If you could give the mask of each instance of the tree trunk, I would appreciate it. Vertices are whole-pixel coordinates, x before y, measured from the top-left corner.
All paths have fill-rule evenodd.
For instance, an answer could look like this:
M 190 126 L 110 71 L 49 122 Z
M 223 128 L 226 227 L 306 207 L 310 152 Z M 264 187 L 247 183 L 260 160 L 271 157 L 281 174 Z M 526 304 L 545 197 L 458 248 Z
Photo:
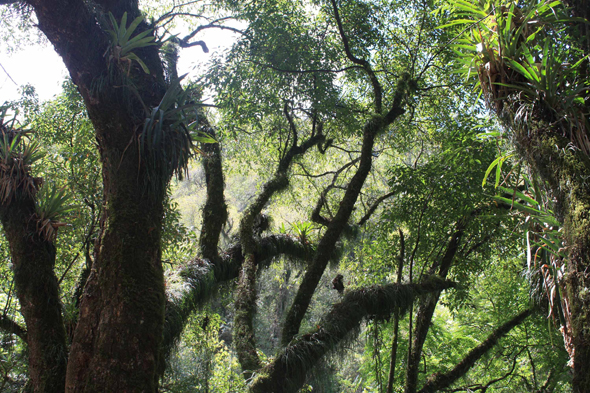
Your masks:
M 433 316 L 440 297 L 441 292 L 439 291 L 430 294 L 421 299 L 416 318 L 416 326 L 415 335 L 408 358 L 408 364 L 406 370 L 406 380 L 405 393 L 413 393 L 417 392 L 419 367 L 422 354 L 423 347 L 431 325 Z M 435 262 L 431 269 L 430 273 L 434 275 L 435 271 L 441 279 L 445 279 L 454 260 L 464 233 L 465 225 L 465 221 L 459 221 L 456 225 L 455 231 L 450 238 L 444 255 L 439 264 Z
M 74 335 L 67 375 L 67 390 L 73 392 L 89 392 L 118 391 L 155 392 L 157 388 L 157 373 L 158 355 L 163 331 L 165 296 L 160 250 L 160 240 L 162 209 L 162 199 L 150 201 L 150 197 L 143 194 L 141 185 L 137 184 L 137 168 L 124 170 L 122 165 L 117 173 L 110 173 L 115 179 L 104 184 L 110 191 L 106 196 L 106 205 L 99 250 L 84 292 L 80 308 L 80 319 Z
M 67 359 L 66 334 L 62 316 L 62 306 L 60 301 L 58 283 L 54 270 L 56 251 L 54 244 L 40 235 L 37 230 L 35 216 L 35 203 L 31 196 L 22 195 L 8 203 L 2 203 L 0 207 L 0 216 L 6 237 L 10 246 L 16 291 L 27 328 L 29 378 L 35 392 L 64 392 Z
M 540 128 L 526 137 L 521 137 L 519 146 L 522 153 L 535 168 L 543 180 L 547 182 L 557 202 L 556 211 L 559 219 L 563 222 L 564 236 L 569 254 L 564 288 L 569 307 L 571 326 L 564 326 L 564 337 L 573 361 L 573 385 L 575 393 L 590 392 L 590 311 L 590 240 L 590 185 L 587 180 L 590 176 L 590 161 L 582 152 L 569 149 L 569 141 L 556 133 Z
M 160 243 L 160 237 L 165 189 L 174 169 L 169 161 L 178 145 L 166 145 L 169 127 L 162 123 L 160 145 L 148 148 L 140 144 L 144 124 L 148 115 L 145 108 L 157 108 L 167 88 L 157 46 L 138 47 L 132 51 L 150 68 L 145 74 L 136 62 L 130 62 L 123 71 L 121 62 L 103 55 L 113 43 L 108 40 L 108 12 L 112 13 L 115 20 L 121 21 L 125 11 L 130 22 L 140 14 L 137 1 L 118 2 L 106 0 L 89 3 L 79 0 L 30 0 L 38 20 L 38 25 L 62 58 L 83 98 L 90 118 L 94 126 L 102 165 L 104 193 L 104 206 L 96 257 L 81 301 L 78 325 L 74 334 L 66 378 L 66 391 L 71 392 L 155 392 L 157 388 L 157 363 L 163 328 L 165 299 Z M 146 22 L 138 25 L 137 34 L 148 29 Z M 158 149 L 167 149 L 165 154 L 158 155 Z

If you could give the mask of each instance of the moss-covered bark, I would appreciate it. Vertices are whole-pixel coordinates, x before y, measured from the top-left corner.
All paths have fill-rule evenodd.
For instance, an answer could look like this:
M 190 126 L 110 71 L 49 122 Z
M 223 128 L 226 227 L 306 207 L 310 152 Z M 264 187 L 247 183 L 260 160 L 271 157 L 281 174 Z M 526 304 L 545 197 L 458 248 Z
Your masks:
M 399 117 L 403 114 L 402 101 L 407 89 L 406 81 L 403 77 L 398 83 L 392 106 L 386 115 L 376 114 L 365 122 L 363 129 L 363 139 L 358 169 L 350 181 L 342 198 L 337 213 L 331 221 L 325 222 L 328 226 L 318 245 L 317 250 L 309 267 L 306 271 L 291 307 L 287 313 L 281 339 L 282 346 L 286 346 L 299 331 L 302 321 L 321 278 L 333 253 L 338 240 L 347 226 L 358 197 L 372 166 L 372 157 L 375 138 Z M 320 216 L 319 211 L 320 205 L 315 215 Z
M 217 143 L 206 143 L 202 144 L 203 157 L 202 158 L 207 190 L 207 198 L 203 210 L 201 233 L 199 240 L 199 246 L 202 257 L 216 263 L 219 259 L 218 247 L 221 230 L 227 219 L 227 207 L 224 197 L 224 181 L 220 145 Z M 215 132 L 203 115 L 201 119 L 202 127 L 207 134 L 215 139 Z
M 137 193 L 135 198 L 107 197 L 106 215 L 98 255 L 87 283 L 81 303 L 79 320 L 74 337 L 68 369 L 68 390 L 73 391 L 138 391 L 155 392 L 157 385 L 156 369 L 158 362 L 158 351 L 162 337 L 165 299 L 163 277 L 160 254 L 161 205 L 141 198 L 141 193 Z M 129 173 L 135 183 L 136 174 Z
M 162 65 L 156 45 L 132 50 L 150 68 L 148 75 L 135 63 L 128 64 L 129 71 L 122 72 L 120 65 L 102 54 L 113 44 L 108 41 L 108 11 L 119 22 L 126 11 L 129 21 L 140 15 L 137 1 L 97 1 L 90 3 L 79 0 L 30 0 L 40 28 L 62 58 L 85 103 L 90 118 L 94 126 L 102 164 L 104 192 L 104 207 L 96 258 L 82 297 L 78 322 L 71 348 L 66 380 L 66 390 L 73 392 L 135 391 L 153 392 L 157 390 L 157 365 L 164 320 L 165 299 L 160 244 L 164 190 L 172 174 L 171 162 L 176 144 L 165 145 L 169 129 L 164 124 L 162 143 L 146 153 L 146 147 L 141 145 L 141 135 L 147 114 L 144 109 L 158 106 L 167 88 Z M 149 27 L 143 23 L 138 26 L 138 33 Z M 158 149 L 166 149 L 167 158 L 163 158 Z
M 581 151 L 570 148 L 569 141 L 550 128 L 538 127 L 526 135 L 521 135 L 519 139 L 519 149 L 549 186 L 557 205 L 555 209 L 559 219 L 563 222 L 564 236 L 567 248 L 566 276 L 564 282 L 565 296 L 569 305 L 569 327 L 567 323 L 564 330 L 566 345 L 573 344 L 573 351 L 570 350 L 574 369 L 573 384 L 575 393 L 590 391 L 590 318 L 590 182 L 590 159 Z
M 20 338 L 25 344 L 29 341 L 28 340 L 26 329 L 21 326 L 13 320 L 6 316 L 0 316 L 0 329 L 9 334 L 13 334 Z
M 393 284 L 364 288 L 347 293 L 341 302 L 333 306 L 332 310 L 323 318 L 315 332 L 304 335 L 295 340 L 279 354 L 275 358 L 273 362 L 258 372 L 256 378 L 251 387 L 251 391 L 255 393 L 269 393 L 297 392 L 305 382 L 307 374 L 324 355 L 333 350 L 340 342 L 348 337 L 358 327 L 363 319 L 370 315 L 379 317 L 389 315 L 396 311 L 403 314 L 413 302 L 416 296 L 427 293 L 454 287 L 454 283 L 437 279 L 432 279 L 419 284 Z
M 320 133 L 313 135 L 299 145 L 297 131 L 286 106 L 285 107 L 285 114 L 291 126 L 292 144 L 281 159 L 274 175 L 263 187 L 261 191 L 252 204 L 248 206 L 240 222 L 239 234 L 244 256 L 244 262 L 240 274 L 236 292 L 234 327 L 234 338 L 238 358 L 246 378 L 250 377 L 252 372 L 261 367 L 261 362 L 257 354 L 253 325 L 253 321 L 256 305 L 256 274 L 258 262 L 256 252 L 256 242 L 254 236 L 254 225 L 256 217 L 260 215 L 264 207 L 274 195 L 286 189 L 289 184 L 288 172 L 294 158 L 304 154 L 311 148 L 324 141 L 325 137 Z
M 62 306 L 60 301 L 58 283 L 54 271 L 56 252 L 54 244 L 40 235 L 37 230 L 35 216 L 35 204 L 32 196 L 23 193 L 18 197 L 13 198 L 0 204 L 0 217 L 10 248 L 16 291 L 27 328 L 29 375 L 34 392 L 64 392 L 67 357 L 66 333 L 62 316 Z
M 214 293 L 217 284 L 234 280 L 238 278 L 244 261 L 241 244 L 236 244 L 225 251 L 219 262 L 214 264 L 200 259 L 196 259 L 185 264 L 179 273 L 184 280 L 184 292 L 170 295 L 166 307 L 166 320 L 164 330 L 164 337 L 162 345 L 162 360 L 167 359 L 175 343 L 179 340 L 189 316 Z M 269 266 L 274 257 L 283 255 L 288 257 L 295 262 L 305 263 L 313 253 L 313 247 L 309 244 L 302 243 L 296 238 L 286 235 L 271 235 L 256 240 L 256 250 L 255 255 L 258 262 L 258 268 L 264 268 Z M 164 372 L 164 364 L 161 365 L 160 373 Z

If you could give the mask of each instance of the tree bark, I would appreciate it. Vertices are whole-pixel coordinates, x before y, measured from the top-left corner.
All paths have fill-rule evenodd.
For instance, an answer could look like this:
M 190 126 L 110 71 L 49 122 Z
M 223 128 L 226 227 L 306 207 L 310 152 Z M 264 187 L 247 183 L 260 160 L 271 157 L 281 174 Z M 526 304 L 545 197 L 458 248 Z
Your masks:
M 590 251 L 590 185 L 587 180 L 590 175 L 590 161 L 581 151 L 574 151 L 568 147 L 570 141 L 560 136 L 554 131 L 540 128 L 532 131 L 529 135 L 519 140 L 519 147 L 522 153 L 536 170 L 543 180 L 547 182 L 558 203 L 555 209 L 559 219 L 563 222 L 564 236 L 568 248 L 569 256 L 564 284 L 566 297 L 569 303 L 571 326 L 564 326 L 564 337 L 572 359 L 574 372 L 573 379 L 574 393 L 580 393 L 590 391 L 590 319 Z
M 258 262 L 256 254 L 256 243 L 253 229 L 255 218 L 261 214 L 262 210 L 272 196 L 286 189 L 289 184 L 288 172 L 294 158 L 304 154 L 311 148 L 324 141 L 326 137 L 320 133 L 313 135 L 298 146 L 298 134 L 287 108 L 286 104 L 284 111 L 291 127 L 292 144 L 281 159 L 274 175 L 263 187 L 256 199 L 246 210 L 240 222 L 240 240 L 244 257 L 244 263 L 241 270 L 236 292 L 234 327 L 234 338 L 238 359 L 244 371 L 245 378 L 249 379 L 253 371 L 262 367 L 256 348 L 253 321 L 256 305 L 256 274 Z
M 214 293 L 217 284 L 234 280 L 238 278 L 244 261 L 241 244 L 237 244 L 227 249 L 219 263 L 213 264 L 203 260 L 196 259 L 185 264 L 178 273 L 184 280 L 183 286 L 186 290 L 180 294 L 170 295 L 166 307 L 166 321 L 164 331 L 164 339 L 162 345 L 162 361 L 167 359 L 175 343 L 179 340 L 189 316 Z M 274 257 L 285 255 L 295 261 L 299 261 L 304 264 L 309 259 L 313 252 L 313 246 L 302 243 L 295 238 L 285 235 L 270 235 L 256 241 L 256 257 L 259 268 L 264 268 L 269 266 Z M 164 373 L 163 363 L 159 373 Z
M 157 47 L 136 48 L 134 52 L 148 67 L 151 73 L 145 74 L 137 64 L 130 64 L 127 76 L 102 53 L 112 44 L 108 40 L 108 11 L 119 21 L 125 11 L 131 21 L 140 14 L 136 1 L 100 1 L 89 3 L 79 0 L 30 0 L 38 19 L 38 25 L 62 58 L 74 82 L 81 93 L 95 130 L 101 158 L 104 190 L 104 206 L 98 250 L 81 302 L 79 320 L 71 347 L 66 380 L 66 390 L 70 392 L 89 392 L 120 391 L 155 392 L 157 388 L 157 374 L 158 352 L 162 338 L 165 299 L 160 247 L 160 237 L 165 186 L 173 173 L 150 173 L 148 168 L 168 168 L 168 163 L 141 153 L 140 136 L 146 116 L 145 107 L 154 109 L 160 102 L 166 89 L 164 74 Z M 148 28 L 143 22 L 138 28 L 138 33 Z M 133 83 L 118 83 L 132 78 Z
M 433 315 L 439 300 L 441 292 L 439 291 L 428 295 L 421 300 L 416 317 L 416 324 L 415 335 L 412 344 L 411 351 L 408 357 L 408 364 L 406 370 L 406 380 L 405 393 L 415 393 L 417 389 L 419 367 L 422 354 L 423 346 L 429 331 Z M 464 232 L 465 223 L 461 221 L 457 223 L 454 233 L 450 237 L 444 256 L 439 264 L 435 263 L 431 270 L 431 274 L 437 273 L 441 279 L 445 279 L 451 266 L 459 247 L 460 242 Z
M 223 226 L 227 219 L 227 207 L 224 197 L 224 181 L 220 146 L 218 142 L 215 143 L 206 143 L 202 144 L 203 156 L 202 160 L 205 174 L 207 193 L 207 198 L 203 210 L 201 233 L 199 240 L 199 246 L 201 255 L 212 262 L 217 264 L 220 258 L 218 251 L 220 234 Z M 214 130 L 210 125 L 204 114 L 202 114 L 202 127 L 205 133 L 215 139 L 215 134 Z
M 394 322 L 392 344 L 390 359 L 390 366 L 388 376 L 388 381 L 386 389 L 387 393 L 393 393 L 393 388 L 395 377 L 395 373 L 397 358 L 397 350 L 399 338 L 398 336 L 399 330 L 399 322 L 400 318 L 399 311 L 395 309 L 394 314 Z M 398 257 L 398 270 L 396 284 L 401 284 L 405 254 L 405 238 L 402 230 L 398 229 L 400 237 L 400 249 Z
M 19 197 L 15 197 L 11 201 L 0 204 L 0 218 L 10 247 L 16 291 L 27 328 L 29 378 L 35 392 L 64 392 L 67 361 L 66 331 L 64 325 L 57 278 L 54 271 L 56 252 L 54 244 L 39 234 L 36 225 L 35 215 L 36 211 L 33 197 L 24 193 Z
M 306 272 L 285 320 L 281 342 L 283 346 L 287 345 L 299 331 L 303 318 L 309 306 L 313 295 L 331 257 L 337 242 L 346 226 L 365 181 L 371 169 L 373 148 L 377 134 L 382 131 L 398 117 L 403 113 L 399 101 L 394 104 L 397 110 L 396 115 L 391 117 L 376 115 L 366 122 L 363 131 L 363 142 L 361 150 L 361 157 L 358 170 L 352 178 L 340 203 L 340 207 L 334 218 L 329 224 L 318 245 L 318 249 L 309 267 Z M 397 88 L 403 90 L 402 86 Z
M 363 318 L 370 315 L 378 317 L 388 316 L 396 310 L 401 314 L 406 311 L 418 295 L 454 287 L 455 283 L 433 278 L 422 283 L 416 284 L 391 284 L 380 286 L 374 286 L 353 291 L 347 293 L 342 301 L 334 306 L 318 325 L 319 327 L 315 332 L 301 336 L 277 355 L 273 362 L 258 372 L 256 378 L 251 387 L 252 393 L 269 393 L 297 392 L 304 384 L 307 374 L 324 355 L 333 349 L 354 330 L 358 328 Z

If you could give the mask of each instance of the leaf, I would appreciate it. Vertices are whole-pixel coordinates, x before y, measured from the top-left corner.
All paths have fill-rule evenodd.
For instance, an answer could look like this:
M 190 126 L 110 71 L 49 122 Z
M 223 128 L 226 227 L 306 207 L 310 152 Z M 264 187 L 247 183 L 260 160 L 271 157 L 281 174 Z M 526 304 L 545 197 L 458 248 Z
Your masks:
M 125 56 L 130 60 L 133 60 L 137 62 L 145 73 L 150 75 L 150 71 L 146 64 L 138 57 L 133 53 L 130 53 Z
M 508 154 L 510 155 L 497 157 L 490 165 L 487 169 L 484 175 L 484 178 L 482 182 L 482 187 L 484 187 L 487 181 L 487 179 L 494 167 L 499 167 L 500 169 L 501 170 L 502 163 L 506 160 L 514 155 L 515 154 Z M 498 181 L 498 171 L 499 169 L 497 169 L 496 174 L 496 186 L 494 187 L 498 187 L 499 182 Z
M 140 15 L 133 20 L 128 29 L 126 33 L 122 38 L 122 42 L 124 43 L 128 41 L 135 30 L 138 26 L 144 19 L 145 18 L 141 15 Z M 127 13 L 124 13 L 125 22 L 121 22 L 122 24 L 126 23 L 126 21 Z M 150 30 L 146 30 L 151 33 L 151 28 Z M 145 30 L 144 32 L 139 34 L 147 33 L 145 32 Z

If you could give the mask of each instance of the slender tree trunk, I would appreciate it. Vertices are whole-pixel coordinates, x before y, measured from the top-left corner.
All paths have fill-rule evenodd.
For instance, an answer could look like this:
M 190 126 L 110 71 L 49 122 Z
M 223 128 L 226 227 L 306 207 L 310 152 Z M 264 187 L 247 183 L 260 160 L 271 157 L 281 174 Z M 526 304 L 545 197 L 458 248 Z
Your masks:
M 394 312 L 394 323 L 391 353 L 390 360 L 390 367 L 388 377 L 387 388 L 386 393 L 393 393 L 393 386 L 395 378 L 395 373 L 397 358 L 399 324 L 400 314 L 397 308 Z M 405 240 L 403 232 L 400 228 L 399 230 L 400 238 L 400 250 L 398 258 L 398 270 L 396 283 L 400 286 L 402 278 L 405 253 Z
M 23 196 L 8 203 L 3 203 L 0 207 L 0 216 L 6 237 L 10 246 L 16 291 L 27 328 L 29 378 L 35 392 L 64 392 L 67 359 L 66 334 L 62 316 L 62 306 L 60 301 L 58 283 L 54 271 L 56 252 L 54 244 L 40 235 L 36 229 L 35 204 L 31 196 Z
M 406 370 L 406 382 L 405 393 L 413 393 L 417 392 L 419 367 L 424 343 L 428 334 L 434 312 L 439 300 L 441 292 L 439 291 L 427 295 L 421 300 L 416 317 L 416 323 L 415 334 L 408 359 L 408 364 Z M 445 279 L 451 266 L 459 247 L 465 226 L 464 222 L 460 221 L 456 225 L 455 231 L 450 238 L 444 255 L 440 263 L 435 262 L 430 273 L 433 274 L 437 272 L 440 278 Z
M 444 373 L 437 373 L 432 375 L 418 393 L 434 393 L 446 389 L 461 377 L 465 375 L 485 353 L 495 346 L 499 339 L 508 334 L 512 329 L 520 324 L 532 313 L 532 309 L 527 309 L 518 314 L 508 321 L 498 327 L 480 344 L 474 348 L 456 365 L 450 370 Z
M 202 144 L 203 156 L 203 166 L 205 174 L 207 191 L 207 198 L 203 210 L 201 234 L 199 241 L 199 247 L 203 258 L 207 259 L 214 263 L 219 263 L 220 258 L 218 251 L 220 234 L 227 219 L 227 207 L 224 197 L 224 181 L 221 155 L 221 151 L 219 143 L 208 143 Z M 202 130 L 215 139 L 215 133 L 204 114 L 201 115 Z

